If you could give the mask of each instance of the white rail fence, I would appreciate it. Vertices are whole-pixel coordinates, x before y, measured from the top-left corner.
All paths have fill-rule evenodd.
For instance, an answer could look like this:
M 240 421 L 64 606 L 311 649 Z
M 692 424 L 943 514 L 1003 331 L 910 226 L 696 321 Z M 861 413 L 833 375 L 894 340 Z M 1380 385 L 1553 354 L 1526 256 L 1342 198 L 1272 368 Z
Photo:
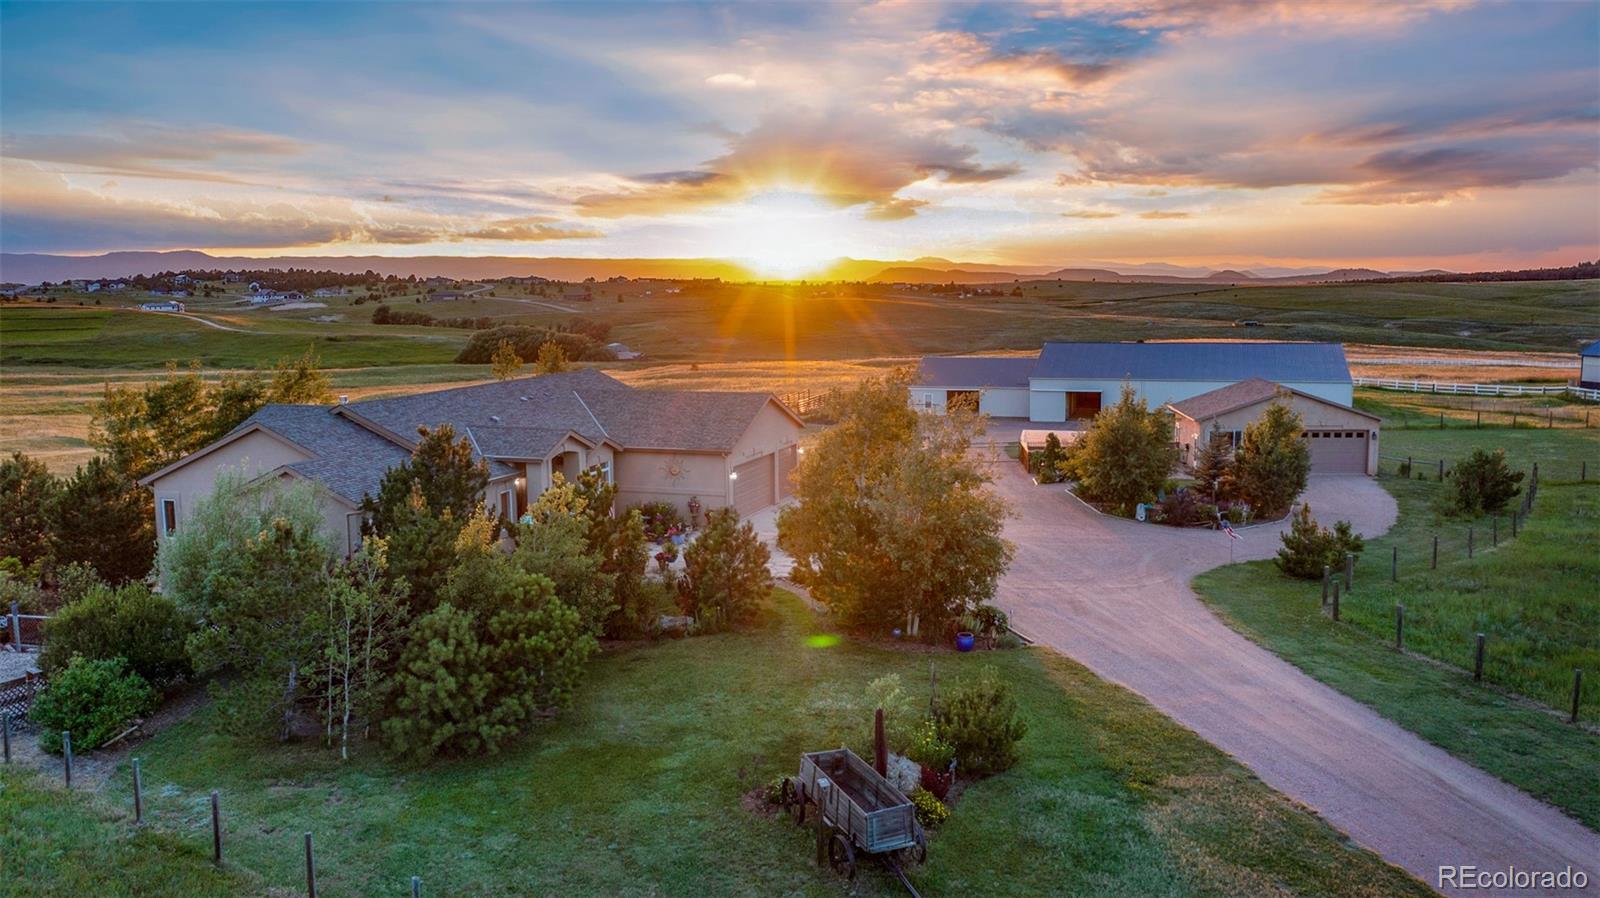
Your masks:
M 1357 376 L 1352 378 L 1354 386 L 1420 393 L 1473 395 L 1486 396 L 1521 396 L 1570 395 L 1587 401 L 1600 401 L 1600 389 L 1591 389 L 1570 385 L 1471 384 L 1377 378 Z

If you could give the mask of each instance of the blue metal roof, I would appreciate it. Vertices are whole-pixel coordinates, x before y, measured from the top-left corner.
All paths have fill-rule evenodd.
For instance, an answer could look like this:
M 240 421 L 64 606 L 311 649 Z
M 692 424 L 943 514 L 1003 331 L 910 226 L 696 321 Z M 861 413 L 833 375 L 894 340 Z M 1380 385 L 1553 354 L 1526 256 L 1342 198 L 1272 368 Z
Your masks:
M 976 387 L 1007 387 L 1026 388 L 1037 359 L 1033 357 L 931 357 L 921 359 L 916 383 L 927 386 L 967 388 Z
M 1276 382 L 1314 382 L 1351 383 L 1351 376 L 1342 345 L 1330 343 L 1287 343 L 1253 341 L 1243 342 L 1153 343 L 1046 343 L 1032 373 L 1032 377 L 1058 379 L 1208 381 L 1235 382 L 1255 377 Z
M 1600 356 L 1600 339 L 1588 344 L 1580 349 L 1580 356 Z

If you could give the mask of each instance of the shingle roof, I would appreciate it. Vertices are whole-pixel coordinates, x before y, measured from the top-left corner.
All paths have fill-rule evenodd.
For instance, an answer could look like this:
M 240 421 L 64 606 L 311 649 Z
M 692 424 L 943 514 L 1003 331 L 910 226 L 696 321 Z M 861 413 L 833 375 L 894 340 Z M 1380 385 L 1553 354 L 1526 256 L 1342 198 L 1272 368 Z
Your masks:
M 634 389 L 592 368 L 575 371 L 354 403 L 348 409 L 405 439 L 412 439 L 417 427 L 449 423 L 459 432 L 490 433 L 493 446 L 479 444 L 482 454 L 510 458 L 534 458 L 546 455 L 554 440 L 547 440 L 548 433 L 573 431 L 595 443 L 607 438 L 625 448 L 667 448 L 685 451 L 729 451 L 771 398 L 770 394 Z
M 1166 403 L 1168 408 L 1194 421 L 1202 421 L 1272 399 L 1281 392 L 1288 393 L 1313 401 L 1335 407 L 1376 420 L 1382 419 L 1378 416 L 1335 402 L 1259 378 L 1252 378 L 1209 391 L 1177 402 Z
M 304 448 L 315 456 L 309 460 L 293 463 L 289 467 L 304 476 L 317 481 L 342 498 L 352 503 L 359 503 L 365 494 L 376 494 L 384 472 L 408 459 L 411 455 L 405 448 L 331 412 L 327 406 L 272 404 L 260 409 L 242 424 L 239 429 L 257 424 Z
M 928 386 L 963 387 L 1012 387 L 1027 388 L 1031 374 L 1037 361 L 1037 357 L 953 357 L 932 356 L 921 359 L 916 383 Z
M 1251 378 L 1180 401 L 1168 403 L 1168 407 L 1193 420 L 1200 421 L 1273 398 L 1282 389 L 1278 384 L 1259 378 Z
M 1288 343 L 1253 341 L 1243 342 L 1153 343 L 1046 343 L 1031 376 L 1035 378 L 1062 378 L 1203 381 L 1236 381 L 1253 378 L 1282 382 L 1312 382 L 1351 383 L 1351 377 L 1342 345 L 1331 343 Z

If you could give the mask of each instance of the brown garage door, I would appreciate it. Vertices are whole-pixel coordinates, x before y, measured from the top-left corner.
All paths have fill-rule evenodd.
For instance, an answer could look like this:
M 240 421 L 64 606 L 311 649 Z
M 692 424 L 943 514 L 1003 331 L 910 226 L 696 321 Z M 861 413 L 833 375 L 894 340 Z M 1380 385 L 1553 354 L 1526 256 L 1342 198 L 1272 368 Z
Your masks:
M 1364 431 L 1339 431 L 1309 431 L 1307 437 L 1311 452 L 1311 469 L 1314 474 L 1367 474 L 1368 434 Z
M 734 499 L 736 508 L 741 516 L 747 516 L 773 504 L 773 454 L 768 454 L 735 467 Z
M 779 450 L 778 455 L 778 483 L 780 499 L 793 495 L 794 488 L 790 478 L 798 460 L 797 446 L 789 446 Z

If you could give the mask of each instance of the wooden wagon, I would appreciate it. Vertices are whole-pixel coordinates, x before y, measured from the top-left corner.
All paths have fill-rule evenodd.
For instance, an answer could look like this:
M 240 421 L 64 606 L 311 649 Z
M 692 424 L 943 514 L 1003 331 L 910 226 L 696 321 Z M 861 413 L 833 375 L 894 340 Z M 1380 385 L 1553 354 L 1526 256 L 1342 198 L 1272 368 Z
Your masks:
M 798 823 L 804 824 L 808 805 L 815 808 L 828 839 L 827 856 L 834 869 L 853 880 L 856 872 L 856 853 L 881 856 L 906 887 L 916 894 L 901 868 L 901 862 L 920 862 L 926 858 L 926 837 L 916 818 L 915 805 L 870 765 L 847 748 L 802 754 L 798 778 L 783 781 L 783 803 L 795 816 Z

